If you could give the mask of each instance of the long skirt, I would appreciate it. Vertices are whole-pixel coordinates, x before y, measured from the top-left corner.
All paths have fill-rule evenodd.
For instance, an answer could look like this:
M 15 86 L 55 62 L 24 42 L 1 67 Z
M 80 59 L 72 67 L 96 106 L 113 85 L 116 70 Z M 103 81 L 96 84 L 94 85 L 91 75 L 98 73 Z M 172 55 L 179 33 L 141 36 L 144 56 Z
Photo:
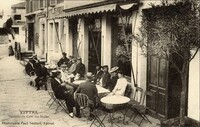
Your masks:
M 9 46 L 8 51 L 9 49 L 9 54 L 7 55 L 11 56 L 14 55 L 13 47 L 11 46 Z

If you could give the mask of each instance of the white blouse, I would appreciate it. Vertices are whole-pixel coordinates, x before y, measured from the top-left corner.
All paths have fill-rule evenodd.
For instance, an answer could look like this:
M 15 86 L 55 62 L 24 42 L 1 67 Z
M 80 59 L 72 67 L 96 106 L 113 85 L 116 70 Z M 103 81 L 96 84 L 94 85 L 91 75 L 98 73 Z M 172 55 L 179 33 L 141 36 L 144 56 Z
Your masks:
M 112 93 L 114 93 L 114 95 L 124 95 L 125 93 L 126 88 L 127 84 L 127 80 L 123 77 L 121 79 L 120 77 L 117 81 L 115 88 L 113 89 Z

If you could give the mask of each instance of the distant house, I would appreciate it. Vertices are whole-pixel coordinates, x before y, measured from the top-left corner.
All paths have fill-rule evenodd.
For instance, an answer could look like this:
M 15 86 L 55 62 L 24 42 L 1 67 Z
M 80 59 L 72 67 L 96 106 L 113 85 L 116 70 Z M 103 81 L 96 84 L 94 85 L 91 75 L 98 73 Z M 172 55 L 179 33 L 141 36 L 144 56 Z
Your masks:
M 26 39 L 25 41 L 25 29 L 26 31 L 25 22 L 25 16 L 26 12 L 25 7 L 25 2 L 20 2 L 20 3 L 12 5 L 11 8 L 11 17 L 13 21 L 12 30 L 13 28 L 15 39 L 15 41 L 20 42 L 22 47 L 22 50 L 26 50 L 26 46 L 27 47 L 25 43 Z

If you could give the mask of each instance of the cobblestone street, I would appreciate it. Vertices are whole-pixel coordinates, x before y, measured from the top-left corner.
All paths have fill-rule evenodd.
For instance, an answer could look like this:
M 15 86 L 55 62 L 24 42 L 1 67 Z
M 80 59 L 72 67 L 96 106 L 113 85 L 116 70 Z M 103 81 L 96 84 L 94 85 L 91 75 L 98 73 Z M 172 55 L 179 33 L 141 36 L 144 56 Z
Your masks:
M 84 127 L 89 127 L 91 122 L 86 120 L 84 117 L 79 119 L 75 117 L 71 119 L 66 112 L 60 108 L 55 115 L 55 110 L 56 104 L 49 108 L 46 104 L 50 97 L 49 96 L 47 91 L 43 90 L 36 91 L 36 89 L 28 84 L 29 77 L 23 73 L 24 67 L 20 63 L 20 61 L 18 61 L 13 57 L 5 57 L 0 60 L 0 105 L 0 127 L 44 127 L 73 127 L 77 126 Z M 150 124 L 144 121 L 141 126 L 150 127 L 155 127 L 159 122 L 157 119 L 150 118 L 153 123 L 154 124 Z M 132 122 L 129 122 L 129 125 L 125 125 L 128 127 L 138 126 Z M 105 119 L 106 127 L 111 125 L 109 124 Z M 119 123 L 120 126 L 126 126 L 124 125 Z M 32 111 L 27 113 L 23 111 Z

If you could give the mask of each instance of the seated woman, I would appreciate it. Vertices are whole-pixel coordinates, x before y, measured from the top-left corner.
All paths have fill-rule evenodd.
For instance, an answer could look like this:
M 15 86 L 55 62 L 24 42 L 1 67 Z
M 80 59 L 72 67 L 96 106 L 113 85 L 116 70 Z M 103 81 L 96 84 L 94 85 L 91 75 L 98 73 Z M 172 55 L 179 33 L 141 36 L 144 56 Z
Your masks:
M 118 72 L 118 76 L 119 80 L 118 78 L 116 85 L 111 93 L 107 95 L 120 95 L 124 96 L 127 85 L 128 82 L 127 81 L 125 77 L 124 79 L 124 74 L 121 70 L 119 71 Z

